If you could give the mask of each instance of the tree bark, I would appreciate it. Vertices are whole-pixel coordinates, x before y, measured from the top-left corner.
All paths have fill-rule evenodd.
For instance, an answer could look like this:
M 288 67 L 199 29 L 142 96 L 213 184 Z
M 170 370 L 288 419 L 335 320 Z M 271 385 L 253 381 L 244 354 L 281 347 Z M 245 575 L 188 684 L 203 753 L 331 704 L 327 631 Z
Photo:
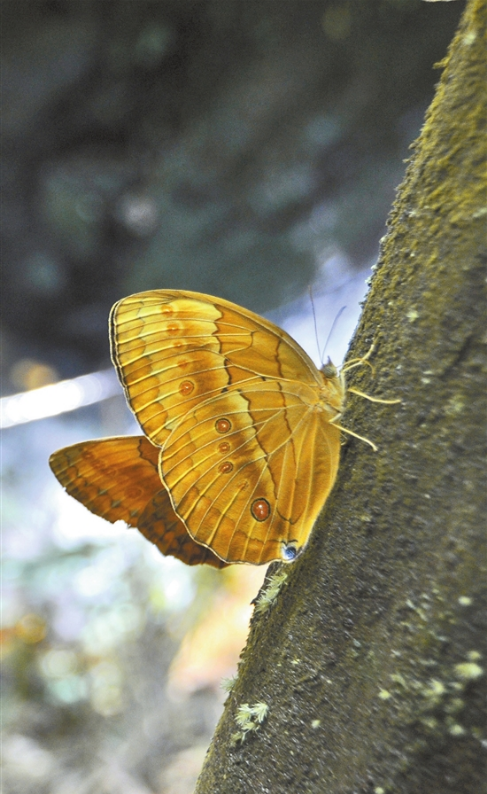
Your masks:
M 485 791 L 487 623 L 486 497 L 485 462 L 486 377 L 485 288 L 486 275 L 485 130 L 487 6 L 485 0 L 469 1 L 458 31 L 442 64 L 445 68 L 389 220 L 389 227 L 350 356 L 362 356 L 374 341 L 375 380 L 365 366 L 352 371 L 353 386 L 385 398 L 402 398 L 399 406 L 374 405 L 351 394 L 342 424 L 378 443 L 378 453 L 355 439 L 346 439 L 337 482 L 303 555 L 286 569 L 288 575 L 279 595 L 267 611 L 254 614 L 248 643 L 196 789 L 196 794 L 267 792 L 449 794 Z M 237 719 L 241 705 L 263 703 L 269 708 L 261 723 L 253 717 L 254 730 L 242 731 Z

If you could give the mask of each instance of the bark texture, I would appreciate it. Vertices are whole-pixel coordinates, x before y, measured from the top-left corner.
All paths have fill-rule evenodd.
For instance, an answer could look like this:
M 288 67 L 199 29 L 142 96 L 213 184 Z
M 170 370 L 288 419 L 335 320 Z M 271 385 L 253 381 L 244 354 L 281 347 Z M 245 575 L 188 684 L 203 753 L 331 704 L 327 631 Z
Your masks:
M 374 340 L 375 380 L 365 367 L 351 372 L 353 385 L 377 396 L 402 398 L 401 406 L 374 405 L 351 395 L 343 424 L 371 438 L 380 446 L 377 454 L 355 439 L 346 440 L 337 483 L 304 553 L 287 571 L 281 591 L 268 610 L 255 615 L 238 674 L 197 785 L 196 794 L 266 792 L 399 793 L 478 794 L 485 788 L 487 590 L 485 453 L 486 383 L 485 283 L 486 279 L 485 130 L 487 6 L 485 0 L 470 2 L 443 65 L 444 71 L 393 211 L 351 356 L 362 355 Z M 265 702 L 268 714 L 242 737 L 238 709 Z

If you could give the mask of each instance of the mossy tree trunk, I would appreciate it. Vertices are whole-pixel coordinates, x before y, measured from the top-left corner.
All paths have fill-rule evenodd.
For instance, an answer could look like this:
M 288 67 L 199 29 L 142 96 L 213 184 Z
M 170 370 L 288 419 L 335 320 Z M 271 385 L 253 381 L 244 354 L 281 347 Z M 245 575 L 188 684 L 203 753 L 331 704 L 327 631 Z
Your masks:
M 378 453 L 355 439 L 346 440 L 337 482 L 305 553 L 291 566 L 278 598 L 267 612 L 255 615 L 235 686 L 230 694 L 196 789 L 197 794 L 283 792 L 477 794 L 485 787 L 487 627 L 486 497 L 485 466 L 486 375 L 485 286 L 486 277 L 485 132 L 487 6 L 485 0 L 470 1 L 445 62 L 443 74 L 389 221 L 390 226 L 350 356 L 360 356 L 375 342 L 375 380 L 366 367 L 352 371 L 354 386 L 383 397 L 401 397 L 402 405 L 375 405 L 351 395 L 343 423 L 378 443 Z M 235 743 L 237 709 L 245 704 L 266 703 L 268 714 L 257 729 Z

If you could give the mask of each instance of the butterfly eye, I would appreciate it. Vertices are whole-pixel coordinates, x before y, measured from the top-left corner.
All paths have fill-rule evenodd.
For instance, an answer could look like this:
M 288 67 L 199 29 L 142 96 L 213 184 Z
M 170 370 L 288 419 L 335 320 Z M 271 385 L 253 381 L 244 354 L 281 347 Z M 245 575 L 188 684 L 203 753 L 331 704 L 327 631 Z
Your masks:
M 230 473 L 233 469 L 233 465 L 231 462 L 227 461 L 228 462 L 224 462 L 219 468 L 220 473 Z
M 251 508 L 251 512 L 254 518 L 258 521 L 265 521 L 270 515 L 271 510 L 269 502 L 265 499 L 261 498 L 255 500 L 252 504 Z
M 221 418 L 216 421 L 215 426 L 217 432 L 222 433 L 226 433 L 230 430 L 232 426 L 230 420 L 226 418 Z
M 229 452 L 230 450 L 230 444 L 227 442 L 221 442 L 218 447 L 218 449 L 221 454 L 225 454 Z
M 295 560 L 299 553 L 299 551 L 296 547 L 296 543 L 292 541 L 283 545 L 282 554 L 283 560 L 286 562 L 291 562 Z

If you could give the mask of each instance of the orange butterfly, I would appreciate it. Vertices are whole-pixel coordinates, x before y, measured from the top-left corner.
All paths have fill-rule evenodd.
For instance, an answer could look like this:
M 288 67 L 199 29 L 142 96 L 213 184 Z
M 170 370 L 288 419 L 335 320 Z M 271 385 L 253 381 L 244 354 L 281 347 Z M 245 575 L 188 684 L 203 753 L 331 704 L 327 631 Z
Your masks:
M 357 435 L 337 425 L 345 398 L 344 368 L 339 376 L 331 362 L 318 369 L 304 351 L 289 335 L 267 320 L 224 299 L 186 291 L 154 290 L 130 296 L 116 303 L 110 314 L 111 354 L 128 401 L 146 436 L 113 438 L 79 443 L 51 455 L 50 467 L 67 492 L 99 516 L 113 522 L 120 519 L 137 528 L 165 554 L 171 554 L 189 564 L 206 563 L 220 568 L 229 563 L 263 563 L 294 560 L 306 543 L 314 523 L 334 483 L 339 463 L 340 430 Z M 365 361 L 369 355 L 346 366 L 346 370 Z

